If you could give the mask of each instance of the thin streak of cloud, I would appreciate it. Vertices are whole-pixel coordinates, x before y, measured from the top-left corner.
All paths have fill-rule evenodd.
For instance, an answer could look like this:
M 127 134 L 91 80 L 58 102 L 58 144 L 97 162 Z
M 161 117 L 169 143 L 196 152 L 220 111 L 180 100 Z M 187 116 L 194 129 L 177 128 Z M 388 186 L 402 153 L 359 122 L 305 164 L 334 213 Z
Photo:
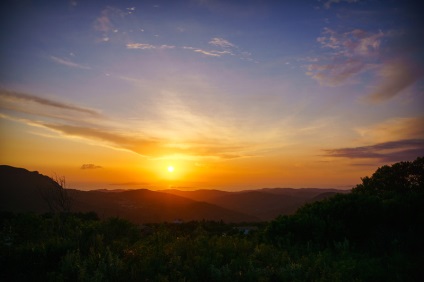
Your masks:
M 343 158 L 356 159 L 376 159 L 383 162 L 394 162 L 401 161 L 412 160 L 420 156 L 424 156 L 424 139 L 408 139 L 406 140 L 402 140 L 379 143 L 374 145 L 357 147 L 347 148 L 343 148 L 324 150 L 327 156 Z
M 207 51 L 199 49 L 194 49 L 194 52 L 200 53 L 208 56 L 220 57 L 221 55 L 215 52 L 211 51 Z
M 43 98 L 33 95 L 22 93 L 15 92 L 4 90 L 0 90 L 0 100 L 9 101 L 17 103 L 21 103 L 32 102 L 44 106 L 53 107 L 59 109 L 65 110 L 69 110 L 94 116 L 100 116 L 100 113 L 94 110 L 85 108 L 78 106 L 64 103 L 49 99 Z M 0 104 L 3 106 L 3 103 Z
M 130 43 L 126 45 L 127 50 L 128 49 L 138 49 L 142 50 L 157 49 L 172 49 L 176 47 L 172 45 L 154 45 L 142 43 Z
M 150 49 L 155 49 L 155 46 L 150 44 L 136 43 L 130 43 L 126 45 L 126 48 L 129 49 L 139 49 L 143 50 Z
M 84 69 L 87 70 L 91 69 L 91 67 L 75 63 L 69 60 L 64 59 L 53 56 L 50 56 L 50 59 L 59 64 L 74 68 Z

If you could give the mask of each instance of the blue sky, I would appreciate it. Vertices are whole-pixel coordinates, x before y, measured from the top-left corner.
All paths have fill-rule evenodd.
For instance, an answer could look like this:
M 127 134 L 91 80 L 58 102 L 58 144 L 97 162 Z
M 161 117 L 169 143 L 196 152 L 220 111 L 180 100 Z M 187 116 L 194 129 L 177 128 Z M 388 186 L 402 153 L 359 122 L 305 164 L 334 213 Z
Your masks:
M 312 1 L 213 1 L 203 0 L 169 1 L 18 1 L 2 2 L 2 35 L 0 81 L 0 115 L 2 158 L 4 163 L 48 172 L 57 171 L 74 179 L 74 186 L 87 188 L 94 183 L 109 184 L 121 177 L 158 187 L 163 184 L 232 189 L 239 187 L 282 186 L 303 187 L 310 185 L 339 187 L 351 185 L 383 164 L 414 159 L 424 154 L 423 41 L 422 21 L 418 12 L 420 7 L 411 1 L 344 0 Z M 176 169 L 172 177 L 161 174 L 162 166 L 173 164 Z M 83 168 L 96 168 L 89 174 Z

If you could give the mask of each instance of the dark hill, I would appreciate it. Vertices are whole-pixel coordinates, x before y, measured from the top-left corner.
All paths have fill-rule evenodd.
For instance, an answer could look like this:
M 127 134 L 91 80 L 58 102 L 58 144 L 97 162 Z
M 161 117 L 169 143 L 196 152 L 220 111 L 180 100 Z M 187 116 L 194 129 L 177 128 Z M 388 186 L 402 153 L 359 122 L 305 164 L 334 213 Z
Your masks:
M 107 217 L 116 216 L 128 219 L 134 222 L 156 222 L 173 221 L 177 219 L 185 221 L 196 220 L 222 220 L 228 222 L 259 221 L 255 217 L 237 212 L 207 203 L 203 202 L 199 202 L 175 195 L 147 190 L 148 189 L 139 189 L 127 191 L 110 193 L 95 191 L 83 191 L 73 190 L 73 197 L 75 200 L 75 208 L 80 211 L 96 211 L 102 217 Z
M 0 192 L 0 210 L 3 210 L 17 212 L 27 212 L 31 211 L 38 212 L 46 212 L 49 208 L 47 203 L 42 197 L 48 189 L 53 189 L 58 185 L 50 178 L 40 174 L 36 171 L 32 172 L 22 168 L 17 168 L 5 165 L 0 165 L 0 181 L 1 185 Z
M 179 218 L 184 221 L 197 220 L 221 220 L 228 222 L 259 221 L 256 217 L 227 209 L 208 203 L 196 201 L 175 195 L 143 189 L 139 190 L 117 191 L 113 193 L 101 191 L 82 191 L 71 189 L 65 189 L 71 198 L 71 211 L 94 211 L 101 217 L 118 216 L 136 222 L 155 222 L 172 221 Z M 0 178 L 2 183 L 0 191 L 0 210 L 18 212 L 37 212 L 41 213 L 50 211 L 45 198 L 46 192 L 56 188 L 58 184 L 49 177 L 23 169 L 2 165 L 0 169 Z
M 71 189 L 66 189 L 67 193 L 71 198 L 71 211 L 95 212 L 102 218 L 106 217 L 117 216 L 136 222 L 155 222 L 172 221 L 178 219 L 185 221 L 196 220 L 222 220 L 226 222 L 242 222 L 271 220 L 282 214 L 292 214 L 305 203 L 312 202 L 326 198 L 335 194 L 349 192 L 341 190 L 308 188 L 302 189 L 280 188 L 266 188 L 258 190 L 249 190 L 237 192 L 230 192 L 215 190 L 182 191 L 173 189 L 160 191 L 151 191 L 146 189 L 132 190 L 105 190 L 83 191 Z M 0 196 L 0 210 L 7 211 L 21 212 L 32 211 L 41 213 L 52 211 L 46 200 L 53 190 L 58 189 L 58 184 L 49 177 L 23 169 L 2 165 L 0 169 L 0 179 L 1 183 Z
M 343 190 L 316 188 L 305 188 L 301 189 L 285 188 L 266 188 L 257 190 L 249 190 L 237 192 L 228 192 L 216 190 L 207 190 L 185 191 L 171 189 L 162 191 L 164 192 L 185 197 L 197 201 L 204 201 L 212 204 L 243 213 L 252 215 L 265 221 L 275 219 L 278 215 L 285 214 L 292 214 L 300 207 L 306 203 L 317 201 L 338 193 L 346 193 L 350 191 Z M 322 195 L 324 192 L 329 194 Z

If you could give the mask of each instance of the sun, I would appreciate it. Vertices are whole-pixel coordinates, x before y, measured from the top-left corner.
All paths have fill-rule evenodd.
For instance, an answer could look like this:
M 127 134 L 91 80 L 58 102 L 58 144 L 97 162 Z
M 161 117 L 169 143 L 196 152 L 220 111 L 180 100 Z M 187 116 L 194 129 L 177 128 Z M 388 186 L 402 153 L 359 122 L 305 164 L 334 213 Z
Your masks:
M 174 172 L 174 167 L 172 166 L 168 166 L 167 171 L 168 169 L 169 174 L 170 173 Z

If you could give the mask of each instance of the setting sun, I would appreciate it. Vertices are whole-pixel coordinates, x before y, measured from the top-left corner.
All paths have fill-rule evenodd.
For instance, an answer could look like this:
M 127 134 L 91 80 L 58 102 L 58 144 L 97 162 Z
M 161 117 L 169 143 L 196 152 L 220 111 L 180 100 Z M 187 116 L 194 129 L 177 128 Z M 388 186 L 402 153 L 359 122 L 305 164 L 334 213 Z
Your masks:
M 401 1 L 312 0 L 308 1 L 160 1 L 162 5 L 152 5 L 151 1 L 71 0 L 52 5 L 33 4 L 37 1 L 4 1 L 6 12 L 0 56 L 2 60 L 0 95 L 0 163 L 48 174 L 66 175 L 70 188 L 89 190 L 113 187 L 120 189 L 164 189 L 172 185 L 193 190 L 204 189 L 242 190 L 269 187 L 314 187 L 351 188 L 360 178 L 389 163 L 411 160 L 424 153 L 424 122 L 422 86 L 424 82 L 422 47 L 415 39 L 422 37 L 420 8 L 411 9 Z M 46 44 L 44 34 L 54 34 Z

